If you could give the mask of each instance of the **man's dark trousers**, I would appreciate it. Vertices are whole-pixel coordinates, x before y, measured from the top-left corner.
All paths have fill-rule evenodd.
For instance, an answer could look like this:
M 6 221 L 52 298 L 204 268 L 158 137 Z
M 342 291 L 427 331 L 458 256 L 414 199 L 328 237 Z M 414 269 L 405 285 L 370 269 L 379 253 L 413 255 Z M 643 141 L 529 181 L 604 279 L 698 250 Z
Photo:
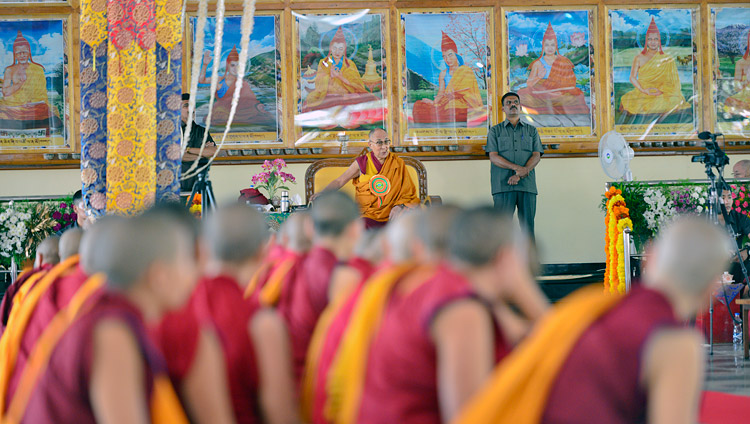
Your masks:
M 521 227 L 527 231 L 528 235 L 533 243 L 535 242 L 534 223 L 536 208 L 536 200 L 537 194 L 523 191 L 510 191 L 493 194 L 494 205 L 495 209 L 512 215 L 517 207 L 518 211 L 518 219 Z

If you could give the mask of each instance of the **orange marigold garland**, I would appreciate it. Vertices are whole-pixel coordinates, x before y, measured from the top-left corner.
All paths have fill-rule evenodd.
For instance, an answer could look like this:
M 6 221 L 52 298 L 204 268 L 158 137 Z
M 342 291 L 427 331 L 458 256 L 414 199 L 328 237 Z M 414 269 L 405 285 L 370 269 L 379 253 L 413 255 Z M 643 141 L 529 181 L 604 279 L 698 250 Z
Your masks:
M 607 204 L 607 210 L 605 218 L 605 246 L 606 260 L 605 279 L 604 283 L 605 291 L 612 293 L 625 293 L 625 267 L 623 239 L 622 231 L 626 228 L 633 229 L 633 224 L 629 214 L 629 210 L 626 206 L 625 201 L 620 190 L 613 186 L 606 192 Z

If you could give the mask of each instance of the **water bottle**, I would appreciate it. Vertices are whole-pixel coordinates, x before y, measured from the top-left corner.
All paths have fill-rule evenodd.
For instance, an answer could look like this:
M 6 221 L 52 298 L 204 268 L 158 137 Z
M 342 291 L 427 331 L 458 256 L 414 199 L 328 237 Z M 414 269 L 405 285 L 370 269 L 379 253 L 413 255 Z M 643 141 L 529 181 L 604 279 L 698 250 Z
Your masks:
M 734 313 L 734 323 L 733 338 L 733 342 L 736 349 L 741 346 L 743 342 L 743 337 L 742 326 L 740 317 L 740 313 Z
M 290 210 L 290 202 L 289 195 L 288 191 L 283 191 L 281 197 L 280 208 L 280 212 L 284 213 L 288 213 Z

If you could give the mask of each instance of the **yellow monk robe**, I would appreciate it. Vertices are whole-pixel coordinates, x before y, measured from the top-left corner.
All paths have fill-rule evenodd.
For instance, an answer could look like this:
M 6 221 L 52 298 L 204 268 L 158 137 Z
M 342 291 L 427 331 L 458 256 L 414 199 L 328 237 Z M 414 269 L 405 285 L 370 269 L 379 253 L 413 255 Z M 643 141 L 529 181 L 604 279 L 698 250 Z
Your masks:
M 4 416 L 2 422 L 6 424 L 19 424 L 23 420 L 33 392 L 36 385 L 40 378 L 46 371 L 51 357 L 61 339 L 72 325 L 82 316 L 86 315 L 94 306 L 106 279 L 103 274 L 97 274 L 88 279 L 70 301 L 68 305 L 55 316 L 48 327 L 41 336 L 38 343 L 31 353 L 28 365 L 22 375 L 17 392 L 9 406 L 8 414 Z M 185 424 L 189 423 L 174 389 L 165 373 L 151 369 L 153 373 L 153 387 L 149 401 L 149 409 L 151 422 L 155 424 Z
M 529 113 L 536 114 L 589 114 L 589 109 L 585 102 L 584 93 L 576 85 L 576 80 L 573 63 L 567 58 L 559 54 L 557 36 L 549 22 L 542 40 L 543 50 L 547 41 L 555 46 L 555 54 L 544 54 L 529 65 L 530 73 L 530 79 L 540 71 L 544 71 L 544 76 L 533 84 L 518 91 L 523 106 Z M 550 92 L 544 92 L 550 90 L 558 90 Z
M 376 274 L 364 287 L 355 305 L 345 332 L 342 337 L 337 353 L 329 371 L 326 384 L 327 400 L 325 407 L 325 416 L 329 422 L 337 424 L 355 424 L 364 384 L 369 346 L 379 327 L 381 316 L 394 286 L 410 271 L 418 272 L 413 264 L 401 264 Z M 314 366 L 317 354 L 322 347 L 312 343 L 312 350 L 308 353 Z M 303 388 L 304 395 L 310 388 Z M 325 332 L 325 327 L 319 330 Z
M 397 205 L 415 205 L 419 203 L 416 187 L 410 176 L 403 160 L 391 152 L 382 164 L 382 168 L 378 171 L 371 154 L 367 154 L 367 161 L 365 171 L 358 177 L 352 180 L 355 190 L 355 199 L 360 206 L 363 218 L 369 219 L 380 222 L 388 221 L 392 208 Z M 385 196 L 379 197 L 372 193 L 370 186 L 370 179 L 375 175 L 382 175 L 390 181 L 390 190 Z
M 662 95 L 654 96 L 645 94 L 637 89 L 632 90 L 621 97 L 621 108 L 630 114 L 658 114 L 667 113 L 690 108 L 681 91 L 681 86 L 674 58 L 666 54 L 657 53 L 645 64 L 638 71 L 638 81 L 645 90 L 655 88 L 661 91 Z
M 725 104 L 726 107 L 730 113 L 741 114 L 750 114 L 750 81 L 747 81 L 745 87 L 735 94 L 726 99 Z
M 457 424 L 497 424 L 502 423 L 525 424 L 534 424 L 539 423 L 543 415 L 549 393 L 559 373 L 576 343 L 590 325 L 614 307 L 624 296 L 604 294 L 600 285 L 594 285 L 582 289 L 565 299 L 537 325 L 532 334 L 525 340 L 504 360 L 500 363 L 487 383 L 452 423 Z
M 379 99 L 367 91 L 355 63 L 344 56 L 338 64 L 332 56 L 329 56 L 319 62 L 315 80 L 315 89 L 307 97 L 302 112 L 314 110 L 325 109 L 336 106 L 341 106 L 375 101 Z M 336 78 L 331 77 L 331 71 L 334 67 L 339 68 L 342 75 L 350 84 L 346 84 Z
M 5 411 L 5 401 L 11 376 L 16 366 L 16 362 L 24 333 L 40 298 L 62 275 L 75 267 L 79 261 L 79 255 L 73 255 L 57 265 L 44 275 L 34 284 L 30 281 L 24 285 L 28 291 L 19 301 L 11 311 L 5 331 L 0 339 L 0 413 Z M 20 290 L 17 296 L 22 294 Z
M 576 85 L 576 78 L 573 71 L 574 65 L 569 59 L 561 55 L 557 55 L 546 78 L 539 81 L 532 87 L 523 88 L 518 91 L 523 107 L 536 114 L 588 114 L 590 110 L 586 104 L 584 94 Z M 539 93 L 539 91 L 558 90 L 564 88 L 568 89 L 547 93 Z
M 26 80 L 18 91 L 7 97 L 0 98 L 0 119 L 31 121 L 44 120 L 49 118 L 49 108 L 46 85 L 46 80 L 43 69 L 40 65 L 33 63 L 29 63 L 25 71 L 26 75 Z
M 416 101 L 413 108 L 413 116 L 414 122 L 421 123 L 448 122 L 459 122 L 468 121 L 477 125 L 486 120 L 486 113 L 474 72 L 471 68 L 465 65 L 461 65 L 457 68 L 447 84 L 445 91 L 446 95 L 431 104 L 423 100 Z

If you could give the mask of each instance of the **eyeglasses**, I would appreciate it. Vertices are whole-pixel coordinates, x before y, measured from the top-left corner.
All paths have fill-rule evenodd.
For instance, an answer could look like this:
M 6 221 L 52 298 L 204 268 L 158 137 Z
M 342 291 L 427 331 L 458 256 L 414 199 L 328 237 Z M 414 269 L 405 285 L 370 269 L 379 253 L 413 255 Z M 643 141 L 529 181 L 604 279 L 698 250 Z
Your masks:
M 380 141 L 372 141 L 370 142 L 378 146 L 390 145 L 391 144 L 391 140 L 387 139 Z

